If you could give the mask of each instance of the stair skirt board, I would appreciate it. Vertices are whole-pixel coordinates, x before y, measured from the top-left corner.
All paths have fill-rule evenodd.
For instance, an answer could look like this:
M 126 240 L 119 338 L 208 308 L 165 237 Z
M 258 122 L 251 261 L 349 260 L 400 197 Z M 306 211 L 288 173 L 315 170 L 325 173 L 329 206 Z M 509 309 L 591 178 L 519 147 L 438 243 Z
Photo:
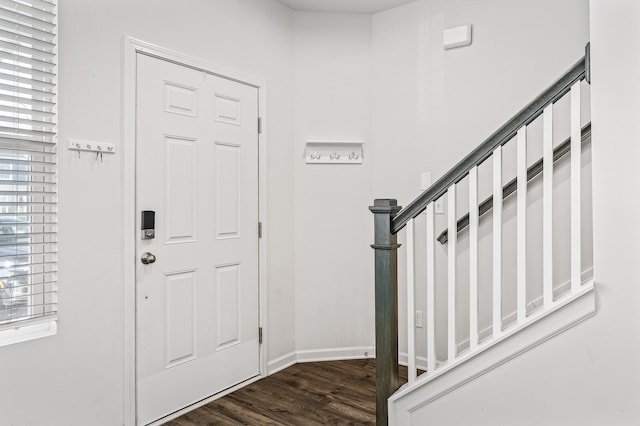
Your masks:
M 531 321 L 522 325 L 505 330 L 501 338 L 490 342 L 472 354 L 461 354 L 451 368 L 447 368 L 446 363 L 442 363 L 435 373 L 420 381 L 420 376 L 412 387 L 405 385 L 389 398 L 389 424 L 409 425 L 412 412 L 425 406 L 439 398 L 553 337 L 591 317 L 596 313 L 596 294 L 594 282 L 590 280 L 582 286 L 580 291 L 572 295 L 561 296 L 554 307 L 544 312 L 537 312 L 530 314 Z

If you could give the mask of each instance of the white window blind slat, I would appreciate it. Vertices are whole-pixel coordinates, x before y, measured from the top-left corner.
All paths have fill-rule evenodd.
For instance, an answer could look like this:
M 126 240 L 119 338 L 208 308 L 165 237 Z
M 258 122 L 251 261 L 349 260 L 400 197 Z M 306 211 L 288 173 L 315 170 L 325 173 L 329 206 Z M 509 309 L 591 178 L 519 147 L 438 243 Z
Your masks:
M 22 176 L 21 180 L 28 181 L 38 181 L 39 178 L 42 181 L 52 182 L 56 182 L 56 175 L 54 171 L 27 171 L 29 170 L 21 171 L 16 171 L 6 168 L 4 164 L 0 162 L 0 175 L 3 171 L 12 172 L 20 176 Z
M 9 74 L 0 73 L 0 82 L 5 83 L 13 84 L 16 88 L 36 90 L 42 92 L 56 92 L 56 85 L 54 80 L 50 81 L 43 81 L 35 80 L 29 77 L 24 78 L 16 74 L 13 75 Z
M 44 155 L 48 153 L 55 155 L 55 153 L 49 151 L 55 145 L 52 136 L 50 135 L 46 137 L 40 136 L 33 131 L 27 132 L 22 132 L 17 129 L 0 129 L 0 150 L 13 151 L 17 156 L 19 152 L 34 153 L 30 155 L 40 154 Z M 15 148 L 2 146 L 7 143 L 5 142 L 12 139 L 15 140 L 20 140 L 20 146 L 16 146 Z M 46 145 L 51 145 L 51 147 L 47 147 Z
M 26 122 L 31 121 L 35 123 L 45 123 L 56 124 L 53 114 L 42 114 L 38 111 L 34 111 L 32 110 L 27 113 L 22 113 L 10 107 L 0 105 L 0 116 L 4 117 L 8 117 L 16 119 L 20 119 L 21 121 Z M 4 160 L 0 159 L 0 163 L 4 163 Z
M 0 40 L 2 40 L 10 43 L 14 43 L 20 46 L 42 50 L 42 51 L 54 54 L 55 52 L 55 43 L 33 38 L 29 35 L 23 35 L 19 33 L 11 31 L 9 27 L 6 27 L 0 23 Z M 20 49 L 16 49 L 17 55 Z
M 35 7 L 31 5 L 23 4 L 19 4 L 19 12 L 24 15 L 29 16 L 40 19 L 41 21 L 46 22 L 53 23 L 55 20 L 55 14 L 50 11 L 45 10 L 41 7 Z M 13 10 L 15 7 L 15 2 L 12 0 L 0 0 L 0 7 L 10 10 Z
M 39 59 L 24 55 L 16 55 L 6 51 L 0 50 L 0 60 L 4 63 L 16 64 L 17 65 L 28 68 L 32 68 L 41 71 L 46 72 L 50 74 L 54 74 L 55 68 L 55 63 L 48 61 Z
M 4 116 L 0 115 L 0 129 L 8 128 L 12 130 L 9 133 L 13 134 L 22 132 L 35 133 L 34 136 L 41 137 L 44 135 L 55 135 L 55 130 L 56 126 L 55 123 L 40 122 L 31 120 L 22 120 L 18 118 Z
M 55 104 L 56 103 L 52 102 L 41 100 L 25 98 L 17 96 L 13 96 L 0 93 L 0 105 L 4 105 L 8 107 L 12 107 L 19 111 L 23 113 L 28 113 L 32 110 L 47 112 L 51 112 Z
M 11 9 L 9 5 L 1 4 L 0 2 L 0 18 L 21 25 L 25 25 L 43 32 L 49 33 L 54 35 L 55 25 L 51 20 L 50 16 L 43 20 L 41 17 L 48 16 L 37 12 L 39 10 L 28 7 L 22 7 L 18 6 L 17 8 Z M 5 1 L 2 3 L 13 3 L 9 1 Z
M 21 119 L 18 115 L 12 116 L 5 114 L 0 110 L 0 125 L 4 125 L 13 124 L 10 120 L 20 120 L 20 125 L 22 126 L 29 125 L 33 127 L 41 130 L 55 133 L 55 131 L 57 124 L 52 122 L 41 121 L 31 120 L 25 120 Z M 4 163 L 0 160 L 0 164 Z
M 54 143 L 51 137 L 46 140 L 38 140 L 38 138 L 30 138 L 28 135 L 21 139 L 19 145 L 15 142 L 17 134 L 8 134 L 5 132 L 0 132 L 0 157 L 7 158 L 11 158 L 11 156 L 19 156 L 17 152 L 34 153 L 29 155 L 51 156 L 56 154 L 53 151 L 55 147 Z M 4 151 L 7 155 L 2 155 Z M 13 140 L 13 145 L 11 144 Z
M 57 230 L 56 101 L 56 75 L 57 69 L 56 44 L 57 38 L 56 3 L 44 0 L 0 0 L 0 332 L 10 327 L 14 329 L 55 318 L 57 310 Z
M 52 49 L 50 51 L 39 48 L 30 47 L 23 44 L 20 44 L 15 40 L 0 40 L 0 51 L 21 57 L 24 57 L 45 62 L 55 63 L 55 54 Z
M 55 15 L 55 8 L 57 4 L 57 1 L 37 0 L 21 0 L 17 2 L 23 5 L 28 6 L 48 12 Z
M 2 81 L 0 81 L 0 92 L 5 96 L 13 97 L 13 102 L 20 102 L 22 96 L 26 101 L 33 100 L 41 101 L 49 103 L 55 103 L 55 93 L 50 91 L 35 90 L 31 88 L 18 87 L 18 88 Z M 15 112 L 15 108 L 9 110 Z
M 26 210 L 27 208 L 31 208 L 40 210 L 46 207 L 56 206 L 56 201 L 30 202 L 21 202 L 23 201 L 15 202 L 0 202 L 0 209 L 9 213 L 22 214 L 22 210 Z M 57 211 L 51 211 L 52 214 Z
M 0 14 L 0 26 L 6 30 L 11 31 L 18 35 L 29 38 L 33 40 L 42 41 L 54 45 L 55 36 L 55 32 L 35 28 L 29 25 L 25 25 L 26 23 L 19 13 L 14 13 L 14 19 L 7 19 Z
M 56 178 L 55 172 L 45 171 L 34 171 L 24 170 L 16 172 L 16 171 L 3 169 L 4 165 L 0 164 L 0 184 L 0 188 L 4 187 L 8 185 L 12 185 L 17 188 L 33 188 L 34 191 L 39 191 L 41 188 L 54 187 L 55 190 Z M 17 178 L 14 180 L 6 179 L 7 173 L 10 173 Z M 14 188 L 10 189 L 4 188 L 0 190 L 10 191 Z
M 5 167 L 9 167 L 13 164 L 27 165 L 31 166 L 40 165 L 48 166 L 51 165 L 55 165 L 55 162 L 51 161 L 32 161 L 28 163 L 24 161 L 20 160 L 4 159 L 0 157 L 0 168 L 4 169 Z M 55 173 L 55 171 L 53 170 L 48 173 Z M 2 216 L 2 213 L 0 213 L 0 216 Z
M 57 224 L 56 212 L 43 213 L 37 212 L 39 213 L 18 213 L 20 214 L 12 213 L 0 213 L 3 221 L 10 222 L 18 216 L 21 223 L 27 222 L 38 221 L 47 221 L 53 224 Z
M 57 259 L 57 251 L 46 251 L 40 254 L 39 255 L 41 256 L 47 256 L 53 260 Z M 0 261 L 5 258 L 8 256 L 0 256 Z M 33 257 L 38 256 L 38 255 L 29 255 Z
M 0 73 L 7 74 L 12 77 L 17 75 L 21 77 L 36 81 L 47 82 L 51 82 L 54 80 L 55 74 L 50 72 L 41 71 L 37 69 L 27 67 L 15 64 L 16 63 L 9 63 L 5 60 L 0 61 Z

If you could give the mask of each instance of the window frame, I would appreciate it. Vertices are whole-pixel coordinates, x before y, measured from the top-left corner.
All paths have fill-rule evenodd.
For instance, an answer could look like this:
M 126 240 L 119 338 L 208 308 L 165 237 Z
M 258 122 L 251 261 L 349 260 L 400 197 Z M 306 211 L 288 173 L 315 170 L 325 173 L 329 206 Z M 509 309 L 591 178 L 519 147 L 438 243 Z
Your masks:
M 26 6 L 32 5 L 37 8 L 38 3 L 44 3 L 53 5 L 51 10 L 53 29 L 52 47 L 51 52 L 53 58 L 51 83 L 53 84 L 52 101 L 53 105 L 50 110 L 53 118 L 51 125 L 51 139 L 53 182 L 47 183 L 52 188 L 50 193 L 55 201 L 55 209 L 51 212 L 43 212 L 43 216 L 54 217 L 54 221 L 50 223 L 43 220 L 43 236 L 47 225 L 52 225 L 55 230 L 55 241 L 29 242 L 27 253 L 30 259 L 26 266 L 29 270 L 29 276 L 33 273 L 33 267 L 31 246 L 50 244 L 56 247 L 53 253 L 54 260 L 46 262 L 55 265 L 48 271 L 43 267 L 42 274 L 53 274 L 55 278 L 52 283 L 43 283 L 42 303 L 40 305 L 45 313 L 41 316 L 27 316 L 0 324 L 0 347 L 16 344 L 57 334 L 58 329 L 57 300 L 57 268 L 58 262 L 57 253 L 57 222 L 58 212 L 57 208 L 58 198 L 58 151 L 60 147 L 58 141 L 58 115 L 59 93 L 58 61 L 59 21 L 59 0 L 34 0 L 32 4 L 31 0 L 25 0 Z M 51 296 L 56 307 L 54 314 L 46 313 L 46 301 Z M 45 286 L 51 286 L 53 290 L 50 296 L 46 295 Z M 41 154 L 27 154 L 29 161 L 39 161 L 32 158 Z M 51 253 L 44 252 L 36 254 L 44 257 L 41 265 L 45 264 L 44 258 Z M 35 223 L 29 221 L 25 223 L 32 230 Z M 37 186 L 40 182 L 34 182 L 30 187 Z M 21 76 L 22 80 L 27 81 L 31 79 Z M 0 169 L 0 174 L 9 174 Z M 29 291 L 28 298 L 34 297 Z M 32 169 L 27 172 L 39 172 Z M 30 301 L 27 306 L 32 309 Z M 24 214 L 31 216 L 33 212 Z M 30 200 L 31 204 L 38 202 Z M 16 223 L 16 238 L 18 233 Z M 14 54 L 10 51 L 7 56 Z M 16 213 L 16 217 L 23 213 Z M 34 284 L 30 282 L 30 289 Z M 17 151 L 19 156 L 21 151 Z

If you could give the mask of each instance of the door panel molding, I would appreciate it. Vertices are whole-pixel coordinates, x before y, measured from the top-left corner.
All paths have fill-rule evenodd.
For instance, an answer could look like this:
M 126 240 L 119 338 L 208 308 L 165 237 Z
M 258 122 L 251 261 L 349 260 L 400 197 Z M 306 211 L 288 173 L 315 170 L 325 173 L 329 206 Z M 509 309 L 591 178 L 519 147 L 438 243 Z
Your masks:
M 266 213 L 267 163 L 266 159 L 267 135 L 266 82 L 261 79 L 137 39 L 125 36 L 123 40 L 122 61 L 123 67 L 122 108 L 123 198 L 123 266 L 124 366 L 124 421 L 126 426 L 136 426 L 136 305 L 135 301 L 136 289 L 136 241 L 140 233 L 136 228 L 136 115 L 136 97 L 137 55 L 143 54 L 252 86 L 258 89 L 258 114 L 263 124 L 261 131 L 258 135 L 258 174 L 259 178 L 258 193 L 259 204 L 258 211 L 259 220 L 263 225 L 267 223 Z M 267 305 L 267 232 L 258 241 L 259 324 L 263 329 L 263 340 L 259 353 L 260 378 L 267 374 L 267 346 L 268 342 Z M 170 106 L 177 111 L 188 112 L 189 103 L 185 93 L 177 93 Z M 255 378 L 196 404 L 193 408 L 208 402 L 257 379 Z M 232 109 L 227 105 L 222 118 L 229 120 L 233 118 Z M 169 417 L 174 418 L 186 411 L 186 409 Z

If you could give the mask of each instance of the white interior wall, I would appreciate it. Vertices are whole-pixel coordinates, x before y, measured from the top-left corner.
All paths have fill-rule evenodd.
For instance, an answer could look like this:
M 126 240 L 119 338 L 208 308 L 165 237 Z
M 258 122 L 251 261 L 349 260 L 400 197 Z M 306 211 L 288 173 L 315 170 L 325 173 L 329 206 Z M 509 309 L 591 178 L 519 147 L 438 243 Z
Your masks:
M 124 400 L 122 250 L 123 197 L 121 127 L 122 37 L 127 35 L 266 80 L 268 85 L 268 206 L 266 232 L 269 238 L 269 304 L 269 357 L 274 358 L 294 349 L 293 250 L 293 178 L 291 134 L 292 90 L 292 12 L 275 0 L 192 0 L 188 2 L 136 0 L 59 0 L 60 35 L 59 148 L 59 331 L 57 336 L 0 348 L 3 387 L 0 391 L 0 423 L 8 425 L 123 425 Z M 63 148 L 68 138 L 116 143 L 117 154 L 105 157 L 102 163 L 86 152 L 80 156 Z
M 444 52 L 445 101 L 440 105 L 444 110 L 444 142 L 436 148 L 441 160 L 451 158 L 451 164 L 461 158 L 552 83 L 584 54 L 584 48 L 589 39 L 588 0 L 570 0 L 559 3 L 552 0 L 521 1 L 497 0 L 486 1 L 470 0 L 443 1 L 445 29 L 467 23 L 473 25 L 473 45 Z M 554 286 L 568 282 L 570 273 L 569 194 L 569 156 L 554 165 Z M 542 295 L 542 178 L 528 184 L 527 210 L 527 302 L 531 303 Z M 505 200 L 503 216 L 502 279 L 502 309 L 503 317 L 516 311 L 516 206 L 515 197 Z M 490 327 L 492 314 L 491 287 L 492 214 L 488 214 L 479 229 L 479 326 L 481 330 Z M 458 342 L 468 338 L 468 289 L 469 285 L 468 232 L 459 233 L 457 276 L 458 307 L 457 328 Z M 583 154 L 582 220 L 583 238 L 583 271 L 591 270 L 592 265 L 591 170 L 589 144 Z M 556 145 L 569 136 L 569 97 L 554 105 L 554 141 Z M 542 157 L 542 120 L 538 119 L 527 128 L 527 161 L 529 165 Z M 503 148 L 503 184 L 516 176 L 516 150 L 514 141 Z M 491 194 L 491 160 L 479 167 L 479 200 Z M 457 211 L 459 217 L 468 210 L 468 196 L 467 181 L 458 186 Z M 582 125 L 589 122 L 589 86 L 583 82 Z M 441 247 L 442 263 L 446 262 L 445 247 Z M 444 266 L 438 275 L 444 282 Z M 443 284 L 441 294 L 447 292 Z M 439 305 L 446 303 L 443 296 Z
M 428 170 L 440 175 L 571 64 L 585 42 L 584 1 L 550 2 L 519 2 L 514 13 L 532 7 L 517 26 L 509 22 L 508 38 L 492 20 L 494 8 L 514 9 L 507 0 L 445 2 L 422 0 L 372 16 L 294 13 L 275 1 L 194 0 L 186 2 L 60 0 L 60 142 L 70 137 L 118 143 L 121 132 L 121 37 L 126 34 L 264 79 L 268 82 L 269 190 L 267 233 L 269 237 L 269 360 L 295 351 L 352 350 L 373 346 L 373 313 L 372 216 L 366 209 L 374 198 L 395 197 L 404 205 L 419 193 L 419 173 Z M 101 163 L 60 149 L 60 330 L 57 336 L 1 349 L 8 385 L 0 393 L 0 411 L 8 424 L 53 425 L 122 423 L 123 354 L 121 235 L 122 213 L 122 151 Z M 492 85 L 514 84 L 491 110 L 471 95 L 469 104 L 457 95 L 445 103 L 453 86 L 481 95 L 484 87 L 468 75 L 484 65 L 484 54 L 501 56 L 489 46 L 513 38 L 503 49 L 512 56 L 502 65 L 543 57 L 544 61 L 527 63 L 539 72 L 526 74 L 526 84 L 515 84 L 513 74 L 527 70 L 485 69 Z M 306 166 L 302 157 L 306 139 L 364 139 L 366 160 L 362 166 Z M 441 28 L 473 19 L 476 44 L 447 56 L 440 48 Z M 462 127 L 448 121 L 467 108 L 487 115 Z M 564 31 L 541 35 L 540 22 L 554 17 L 559 8 Z M 606 43 L 615 37 L 605 31 L 617 25 L 607 12 L 599 22 Z M 615 250 L 611 237 L 603 236 L 602 258 Z M 570 340 L 590 352 L 587 332 Z M 577 376 L 590 368 L 587 361 L 582 360 L 572 371 Z M 616 159 L 601 166 L 601 174 L 613 173 Z M 629 256 L 638 252 L 629 237 Z M 37 400 L 39 410 L 24 410 Z M 607 327 L 621 316 L 610 314 Z M 619 279 L 611 269 L 606 279 Z M 638 278 L 635 271 L 620 277 Z M 601 10 L 606 2 L 593 0 Z M 458 110 L 452 100 L 463 102 Z M 603 215 L 599 221 L 615 220 Z M 601 73 L 614 73 L 612 66 Z M 442 131 L 453 127 L 451 136 Z
M 568 425 L 637 424 L 640 420 L 640 391 L 637 385 L 640 369 L 637 362 L 640 352 L 639 332 L 640 316 L 635 301 L 640 299 L 638 259 L 640 255 L 640 228 L 632 223 L 640 212 L 640 203 L 635 195 L 640 175 L 637 165 L 640 160 L 640 129 L 634 125 L 640 112 L 640 60 L 637 54 L 640 48 L 640 30 L 636 24 L 640 18 L 640 4 L 632 0 L 590 0 L 590 27 L 592 66 L 594 259 L 594 275 L 598 296 L 596 317 L 443 397 L 413 414 L 413 424 L 472 424 L 480 425 L 513 424 L 530 425 L 549 424 Z
M 373 177 L 373 188 L 374 198 L 396 198 L 399 205 L 405 206 L 420 193 L 420 173 L 428 171 L 436 173 L 447 169 L 433 169 L 434 165 L 440 164 L 438 141 L 442 140 L 444 127 L 442 105 L 445 101 L 444 90 L 444 53 L 442 49 L 443 8 L 439 1 L 422 0 L 373 15 L 373 106 L 372 119 L 374 172 Z M 406 293 L 405 289 L 406 263 L 404 246 L 399 251 L 399 328 L 400 352 L 406 354 Z M 417 309 L 425 311 L 425 291 L 420 284 L 416 289 Z M 417 332 L 417 346 L 420 357 L 426 355 L 424 334 Z M 416 259 L 425 259 L 425 244 L 416 244 Z M 416 234 L 419 242 L 426 231 L 423 223 L 416 223 Z M 416 277 L 417 282 L 424 282 L 424 276 L 417 270 Z M 399 235 L 399 243 L 404 244 L 405 234 L 403 230 Z M 437 306 L 438 313 L 447 313 Z M 438 224 L 444 223 L 438 215 Z
M 338 356 L 372 356 L 374 320 L 373 303 L 373 252 L 368 246 L 372 240 L 372 217 L 367 207 L 372 201 L 371 183 L 372 175 L 371 142 L 371 19 L 371 15 L 296 12 L 294 16 L 294 109 L 293 120 L 295 188 L 295 301 L 296 347 L 299 359 Z M 362 164 L 306 164 L 304 158 L 306 140 L 351 141 L 364 141 L 364 159 Z
M 553 0 L 535 1 L 420 0 L 373 16 L 373 113 L 372 117 L 374 161 L 373 187 L 375 198 L 397 198 L 400 205 L 407 205 L 419 192 L 420 172 L 430 171 L 436 180 L 557 78 L 583 55 L 588 36 L 588 1 L 572 0 L 558 5 Z M 515 201 L 505 202 L 503 221 L 503 312 L 505 316 L 515 310 L 515 232 Z M 480 329 L 491 325 L 491 213 L 480 222 Z M 468 234 L 459 233 L 457 277 L 457 333 L 459 344 L 468 338 Z M 541 179 L 530 183 L 528 201 L 530 253 L 535 254 L 541 246 Z M 447 245 L 436 243 L 436 324 L 446 324 Z M 584 207 L 583 228 L 585 232 L 583 270 L 591 268 L 590 152 L 587 144 L 584 155 Z M 471 46 L 445 51 L 442 47 L 442 29 L 465 24 L 473 25 L 473 42 Z M 568 211 L 568 161 L 562 160 L 554 173 L 556 209 Z M 565 239 L 556 238 L 554 281 L 559 285 L 568 279 L 568 232 Z M 406 352 L 406 317 L 404 303 L 405 257 L 402 247 L 399 255 L 400 309 L 400 352 Z M 419 284 L 425 280 L 424 249 L 425 224 L 422 216 L 416 223 L 416 279 Z M 541 295 L 541 256 L 530 256 L 528 300 L 532 301 Z M 554 135 L 557 143 L 568 137 L 568 104 L 563 101 L 557 107 Z M 529 165 L 541 157 L 541 124 L 536 122 L 529 129 Z M 489 195 L 491 188 L 491 160 L 479 167 L 480 201 Z M 515 149 L 506 146 L 503 162 L 504 184 L 515 175 Z M 467 180 L 458 185 L 458 218 L 468 211 Z M 446 359 L 446 327 L 437 326 L 438 359 Z M 416 289 L 417 309 L 425 312 L 424 284 Z M 445 196 L 445 215 L 436 215 L 436 234 L 447 228 Z M 564 222 L 568 216 L 557 215 L 556 236 L 568 228 Z M 589 87 L 584 87 L 584 123 L 588 122 Z M 419 355 L 425 355 L 424 329 L 417 333 Z M 406 235 L 402 230 L 398 237 L 403 243 Z

